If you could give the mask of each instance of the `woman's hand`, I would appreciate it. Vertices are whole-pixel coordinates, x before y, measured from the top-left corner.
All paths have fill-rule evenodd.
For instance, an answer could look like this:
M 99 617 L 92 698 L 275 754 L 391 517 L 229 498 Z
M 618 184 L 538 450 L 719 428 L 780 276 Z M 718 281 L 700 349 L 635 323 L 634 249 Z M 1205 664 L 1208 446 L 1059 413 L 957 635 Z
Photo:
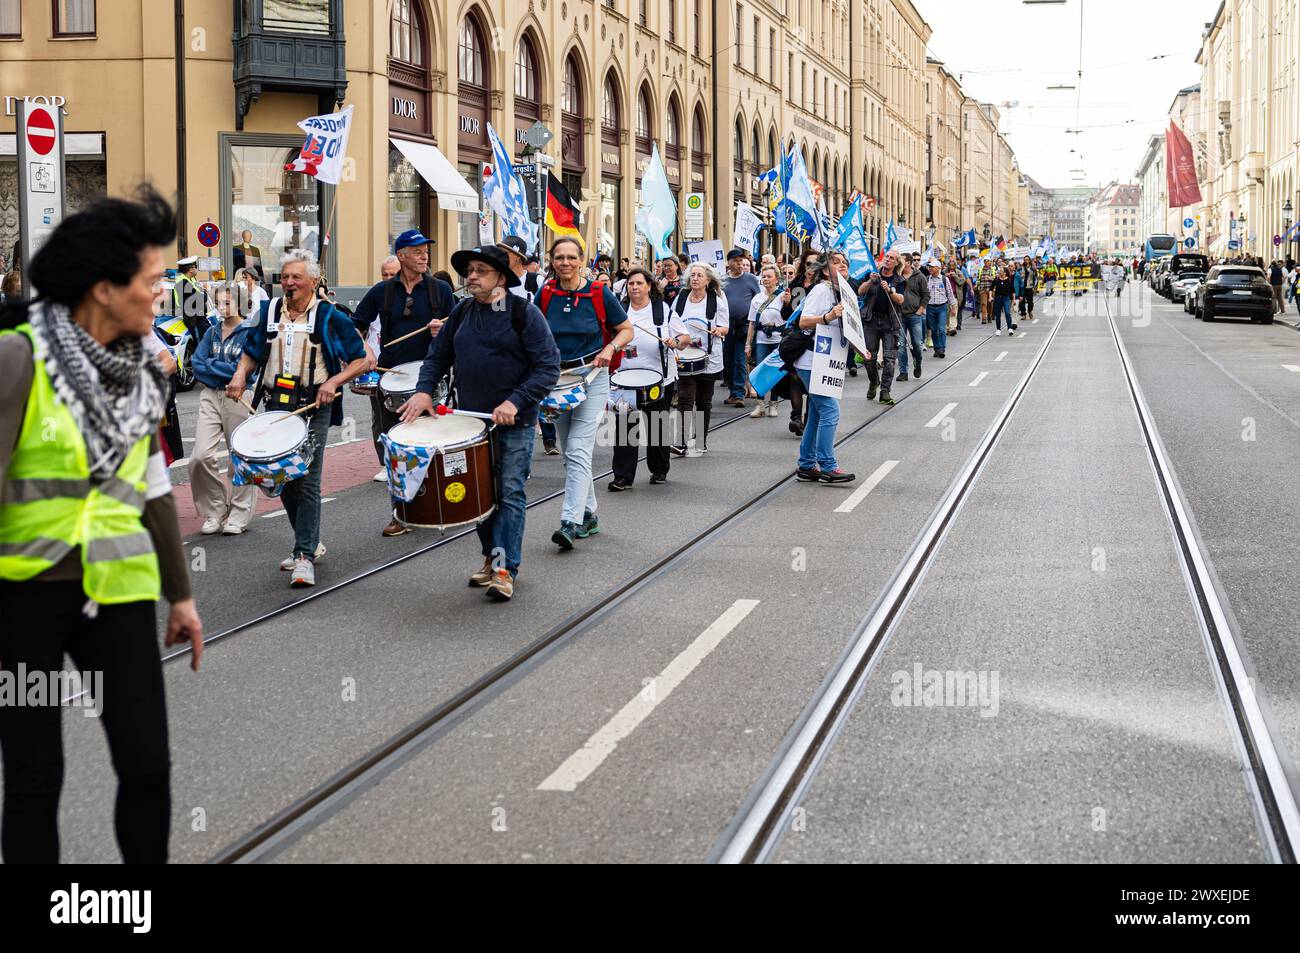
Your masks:
M 606 345 L 596 357 L 593 362 L 593 366 L 600 368 L 609 366 L 614 356 L 614 349 L 612 345 Z

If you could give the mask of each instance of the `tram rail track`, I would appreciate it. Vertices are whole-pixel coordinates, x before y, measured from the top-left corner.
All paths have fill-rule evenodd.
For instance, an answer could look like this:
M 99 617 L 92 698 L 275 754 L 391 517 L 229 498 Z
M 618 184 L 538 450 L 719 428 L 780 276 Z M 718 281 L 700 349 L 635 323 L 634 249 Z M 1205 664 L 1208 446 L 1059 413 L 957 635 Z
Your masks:
M 1018 404 L 1068 314 L 1067 310 L 938 507 L 881 597 L 859 627 L 850 645 L 785 739 L 781 750 L 712 849 L 708 860 L 720 863 L 761 863 L 772 859 L 789 824 L 794 808 L 805 798 L 898 624 L 919 587 Z M 1300 836 L 1300 814 L 1274 727 L 1256 692 L 1248 664 L 1190 514 L 1107 301 L 1107 326 L 1113 337 L 1185 581 L 1201 633 L 1218 694 L 1225 707 L 1262 840 L 1274 862 L 1295 863 Z
M 741 517 L 759 507 L 796 482 L 791 472 L 740 504 L 664 556 L 557 625 L 404 728 L 213 856 L 208 862 L 217 864 L 254 862 L 270 856 L 345 804 L 354 794 L 374 784 L 409 755 L 446 732 L 554 653 L 665 573 L 689 559 L 729 529 Z M 994 339 L 988 337 L 957 358 L 898 400 L 900 405 L 949 372 Z M 837 439 L 836 446 L 842 446 L 888 415 L 884 412 L 866 420 Z M 279 614 L 308 600 L 301 600 L 273 614 Z M 431 546 L 402 560 L 429 550 Z

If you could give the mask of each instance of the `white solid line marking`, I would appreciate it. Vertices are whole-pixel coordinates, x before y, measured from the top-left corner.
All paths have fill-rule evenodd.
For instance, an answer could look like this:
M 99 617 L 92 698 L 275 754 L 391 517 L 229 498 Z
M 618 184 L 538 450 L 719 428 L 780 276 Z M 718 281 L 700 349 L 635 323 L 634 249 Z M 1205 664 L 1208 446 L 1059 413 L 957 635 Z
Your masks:
M 1288 364 L 1282 364 L 1283 368 L 1291 372 L 1300 373 L 1300 366 Z
M 972 387 L 976 387 L 988 376 L 989 372 L 982 372 L 967 386 Z
M 875 470 L 867 480 L 858 488 L 842 503 L 836 508 L 835 513 L 851 513 L 861 502 L 892 470 L 901 461 L 893 460 L 888 460 Z
M 1003 360 L 1007 356 L 1009 352 L 1003 351 L 995 358 L 995 362 L 999 362 Z
M 926 424 L 926 428 L 936 428 L 959 404 L 954 402 L 948 404 L 933 418 Z
M 580 783 L 592 774 L 615 749 L 683 681 L 761 601 L 754 599 L 739 599 L 731 606 L 664 669 L 654 681 L 639 692 L 577 751 L 538 786 L 537 790 L 560 791 L 574 791 Z

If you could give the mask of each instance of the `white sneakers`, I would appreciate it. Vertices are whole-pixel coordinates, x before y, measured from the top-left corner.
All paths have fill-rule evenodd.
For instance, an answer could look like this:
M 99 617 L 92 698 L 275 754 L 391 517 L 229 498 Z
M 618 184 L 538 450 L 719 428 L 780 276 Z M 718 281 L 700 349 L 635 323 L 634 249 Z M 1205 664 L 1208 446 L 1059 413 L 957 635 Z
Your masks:
M 225 535 L 239 535 L 246 532 L 246 527 L 226 521 L 221 526 L 221 532 Z
M 295 568 L 295 559 L 292 555 L 280 563 L 280 571 L 293 571 Z M 314 559 L 321 560 L 327 551 L 324 543 L 319 543 L 315 550 Z
M 215 534 L 220 530 L 222 525 L 221 520 L 216 517 L 208 517 L 202 525 L 201 530 L 202 535 L 211 535 Z
M 300 557 L 293 560 L 293 567 L 290 582 L 291 587 L 302 588 L 314 586 L 315 582 L 314 575 L 314 566 L 311 560 L 304 557 Z
M 995 331 L 995 336 L 1000 336 L 1002 332 L 1000 331 L 1002 330 L 998 329 L 996 330 Z
M 386 470 L 380 470 L 372 479 L 373 482 L 382 483 L 387 483 L 387 477 Z

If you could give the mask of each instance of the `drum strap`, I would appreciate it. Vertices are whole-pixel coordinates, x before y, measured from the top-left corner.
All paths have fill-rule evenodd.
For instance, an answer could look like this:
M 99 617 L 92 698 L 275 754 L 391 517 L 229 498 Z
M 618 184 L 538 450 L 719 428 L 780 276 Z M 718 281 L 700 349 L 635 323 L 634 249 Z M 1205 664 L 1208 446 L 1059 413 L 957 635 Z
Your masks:
M 706 319 L 707 353 L 711 356 L 716 338 L 712 335 L 713 325 L 717 308 L 717 296 L 711 292 L 706 292 Z M 673 308 L 678 316 L 682 318 L 690 293 L 684 290 L 678 294 L 673 304 Z

